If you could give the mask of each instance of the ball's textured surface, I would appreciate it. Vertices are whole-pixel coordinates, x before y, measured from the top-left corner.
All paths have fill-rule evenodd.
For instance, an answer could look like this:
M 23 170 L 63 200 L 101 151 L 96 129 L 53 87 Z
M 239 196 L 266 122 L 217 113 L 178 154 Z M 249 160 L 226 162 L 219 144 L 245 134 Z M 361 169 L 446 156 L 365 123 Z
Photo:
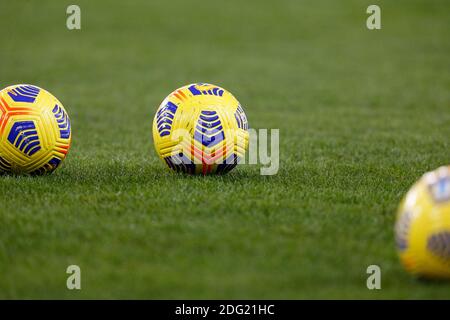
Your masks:
M 248 147 L 248 123 L 243 108 L 233 95 L 224 89 L 210 84 L 199 83 L 185 86 L 172 92 L 161 104 L 156 113 L 153 123 L 153 137 L 156 150 L 161 159 L 173 170 L 194 174 L 226 173 L 234 168 L 239 160 L 243 158 Z
M 418 276 L 430 278 L 450 278 L 450 166 L 448 167 L 442 167 L 435 171 L 425 174 L 412 188 L 407 194 L 400 206 L 395 230 L 396 234 L 396 242 L 400 257 L 403 264 L 408 271 Z
M 10 172 L 18 173 L 41 174 L 51 172 L 59 166 L 66 156 L 70 147 L 71 139 L 71 130 L 69 118 L 62 104 L 50 93 L 36 86 L 26 84 L 10 86 L 0 91 L 0 173 Z

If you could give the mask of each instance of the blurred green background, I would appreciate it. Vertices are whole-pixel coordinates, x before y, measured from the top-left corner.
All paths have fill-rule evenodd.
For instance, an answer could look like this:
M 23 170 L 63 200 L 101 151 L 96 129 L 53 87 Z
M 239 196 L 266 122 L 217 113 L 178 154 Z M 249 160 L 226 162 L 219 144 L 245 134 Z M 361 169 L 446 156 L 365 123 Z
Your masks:
M 432 0 L 375 1 L 382 9 L 382 30 L 370 31 L 366 28 L 366 8 L 374 1 L 303 1 L 293 0 L 271 1 L 76 1 L 81 8 L 82 30 L 69 32 L 66 27 L 68 1 L 6 1 L 0 2 L 0 28 L 2 35 L 0 54 L 0 87 L 27 82 L 47 89 L 61 100 L 72 118 L 73 144 L 65 165 L 49 177 L 0 177 L 0 298 L 377 298 L 450 298 L 450 283 L 416 281 L 402 270 L 395 251 L 393 231 L 396 206 L 405 192 L 424 172 L 449 163 L 450 131 L 450 39 L 449 35 L 450 1 Z M 276 176 L 260 177 L 258 166 L 241 166 L 225 177 L 187 177 L 169 172 L 155 154 L 151 138 L 151 124 L 156 107 L 173 89 L 192 82 L 211 82 L 230 90 L 242 103 L 253 128 L 280 128 L 281 169 Z M 382 268 L 382 291 L 366 289 L 366 268 L 373 263 Z M 66 290 L 67 265 L 78 264 L 82 271 L 82 291 Z

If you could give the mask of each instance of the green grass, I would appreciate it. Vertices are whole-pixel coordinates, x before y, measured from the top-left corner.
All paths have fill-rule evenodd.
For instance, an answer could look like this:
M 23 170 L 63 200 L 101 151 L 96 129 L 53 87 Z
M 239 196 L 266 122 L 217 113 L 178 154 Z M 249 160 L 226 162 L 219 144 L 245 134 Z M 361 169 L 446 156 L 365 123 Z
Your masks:
M 450 283 L 419 282 L 403 271 L 396 255 L 393 236 L 394 216 L 399 200 L 421 173 L 449 163 L 450 133 L 450 44 L 448 29 L 450 10 L 449 1 L 376 1 L 382 7 L 382 31 L 370 31 L 365 28 L 366 7 L 374 1 L 174 1 L 77 1 L 82 10 L 82 31 L 68 31 L 65 26 L 67 1 L 3 1 L 0 5 L 0 27 L 3 31 L 0 54 L 0 86 L 28 82 L 45 88 L 62 100 L 72 119 L 73 145 L 64 166 L 48 177 L 0 177 L 0 298 L 450 298 Z M 151 125 L 155 110 L 163 98 L 174 89 L 191 82 L 209 82 L 228 88 L 243 104 L 252 128 L 280 128 L 281 169 L 276 176 L 260 177 L 258 166 L 241 166 L 225 177 L 181 176 L 168 171 L 153 151 Z M 76 264 L 82 268 L 82 291 L 68 291 L 65 286 L 67 265 Z M 374 263 L 382 267 L 382 290 L 369 291 L 366 287 L 366 267 Z

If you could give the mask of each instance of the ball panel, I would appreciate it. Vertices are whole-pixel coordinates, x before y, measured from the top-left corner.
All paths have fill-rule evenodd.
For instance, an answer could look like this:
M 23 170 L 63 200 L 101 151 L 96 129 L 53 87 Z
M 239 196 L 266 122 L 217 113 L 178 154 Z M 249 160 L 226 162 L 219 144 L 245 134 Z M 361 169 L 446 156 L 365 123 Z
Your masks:
M 6 159 L 0 155 L 0 172 L 3 173 L 7 172 L 11 172 L 11 163 Z
M 412 215 L 411 211 L 405 211 L 400 214 L 396 224 L 395 227 L 395 236 L 397 249 L 402 252 L 408 249 L 409 245 L 409 238 L 412 219 Z
M 438 258 L 442 259 L 443 263 L 450 263 L 450 235 L 450 231 L 445 231 L 433 234 L 427 238 L 427 250 Z M 450 264 L 448 265 L 450 269 Z
M 15 85 L 17 86 L 12 86 L 5 89 L 7 94 L 10 98 L 10 99 L 16 103 L 27 103 L 31 104 L 34 103 L 41 90 L 40 88 L 30 85 Z
M 162 107 L 157 111 L 156 118 L 156 127 L 160 137 L 162 137 L 170 135 L 174 119 L 175 114 L 178 108 L 178 106 L 174 104 L 174 103 L 170 101 L 166 101 Z

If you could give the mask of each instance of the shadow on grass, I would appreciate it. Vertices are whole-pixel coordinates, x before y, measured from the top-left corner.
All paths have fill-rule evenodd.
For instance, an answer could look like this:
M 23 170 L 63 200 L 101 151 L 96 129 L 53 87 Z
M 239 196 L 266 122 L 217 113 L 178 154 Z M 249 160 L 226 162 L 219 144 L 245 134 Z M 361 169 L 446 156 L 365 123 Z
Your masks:
M 143 185 L 183 181 L 192 181 L 192 183 L 209 183 L 213 182 L 228 183 L 235 183 L 238 181 L 255 181 L 266 177 L 259 175 L 259 169 L 254 166 L 241 165 L 226 174 L 196 175 L 187 174 L 170 170 L 160 163 L 147 161 L 142 163 L 118 161 L 113 161 L 94 163 L 87 161 L 80 160 L 75 163 L 73 162 L 69 165 L 64 165 L 53 172 L 42 175 L 33 175 L 6 173 L 0 175 L 0 184 L 13 183 L 11 182 L 19 183 L 65 185 L 107 185 L 125 183 L 141 184 Z
M 430 287 L 447 286 L 450 284 L 450 279 L 434 278 L 427 278 L 422 276 L 418 276 L 418 277 L 414 279 L 414 281 L 421 285 L 430 286 Z

